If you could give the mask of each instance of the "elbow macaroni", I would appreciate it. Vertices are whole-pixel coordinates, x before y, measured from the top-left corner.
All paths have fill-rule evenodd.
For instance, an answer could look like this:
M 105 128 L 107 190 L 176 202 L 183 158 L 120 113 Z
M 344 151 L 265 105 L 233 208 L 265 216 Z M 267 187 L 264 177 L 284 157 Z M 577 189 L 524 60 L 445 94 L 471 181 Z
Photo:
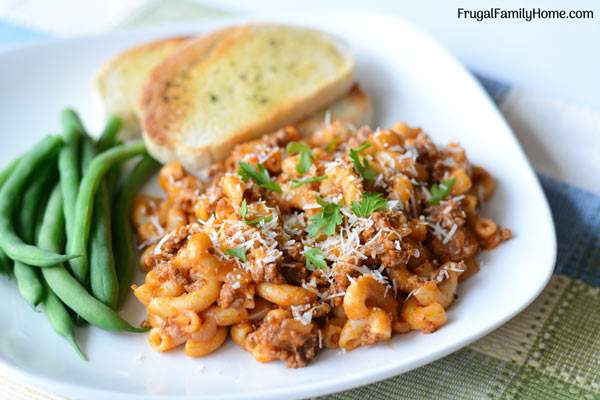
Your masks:
M 207 280 L 205 285 L 193 292 L 171 297 L 154 297 L 148 304 L 148 311 L 162 317 L 175 317 L 185 310 L 190 310 L 194 312 L 200 312 L 210 307 L 217 299 L 219 295 L 220 283 L 215 280 Z
M 510 231 L 478 213 L 480 205 L 494 193 L 495 181 L 485 169 L 470 164 L 463 149 L 456 143 L 438 148 L 421 129 L 402 124 L 375 131 L 368 128 L 353 129 L 335 121 L 321 130 L 301 139 L 298 130 L 289 128 L 237 146 L 227 159 L 211 168 L 204 181 L 188 173 L 177 161 L 163 166 L 158 179 L 167 199 L 140 196 L 133 207 L 132 219 L 142 250 L 139 266 L 147 273 L 142 284 L 132 286 L 135 297 L 148 308 L 149 346 L 162 353 L 182 346 L 189 357 L 203 357 L 213 353 L 230 339 L 260 362 L 282 360 L 292 367 L 306 366 L 322 348 L 351 350 L 391 339 L 393 335 L 416 330 L 431 334 L 447 322 L 447 311 L 455 299 L 459 283 L 480 270 L 476 257 L 481 249 L 491 249 L 510 237 Z M 241 161 L 251 164 L 258 174 L 250 177 L 237 173 Z M 302 152 L 287 153 L 286 144 L 303 139 Z M 439 184 L 453 178 L 451 189 Z M 322 225 L 315 235 L 310 233 L 316 223 Z M 369 194 L 371 203 L 362 203 Z
M 372 306 L 376 306 L 387 311 L 389 315 L 396 316 L 398 311 L 398 307 L 397 302 L 392 293 L 382 284 L 369 275 L 358 278 L 355 282 L 351 283 L 346 292 L 343 303 L 346 316 L 351 320 L 358 320 L 368 318 L 371 312 Z
M 313 302 L 317 297 L 315 293 L 304 288 L 286 284 L 281 284 L 261 283 L 256 286 L 256 293 L 261 297 L 279 306 L 292 306 L 301 305 Z
M 216 332 L 213 336 L 206 340 L 197 340 L 192 338 L 188 339 L 185 343 L 185 352 L 187 356 L 194 357 L 202 357 L 212 353 L 216 350 L 223 345 L 227 337 L 228 331 L 228 327 L 219 327 Z
M 391 339 L 392 329 L 392 322 L 389 314 L 384 310 L 380 308 L 374 307 L 369 312 L 366 318 L 357 320 L 348 320 L 344 325 L 340 333 L 339 342 L 339 347 L 348 350 L 352 350 L 359 346 L 368 345 L 381 341 L 385 341 Z

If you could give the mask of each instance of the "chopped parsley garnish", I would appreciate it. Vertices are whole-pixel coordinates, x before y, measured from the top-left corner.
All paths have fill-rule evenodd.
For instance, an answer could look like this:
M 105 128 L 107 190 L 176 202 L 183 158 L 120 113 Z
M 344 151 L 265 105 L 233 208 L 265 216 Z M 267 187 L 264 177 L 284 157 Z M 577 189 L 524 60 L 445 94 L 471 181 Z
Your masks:
M 251 226 L 257 226 L 264 222 L 265 223 L 269 222 L 273 219 L 272 218 L 271 216 L 261 216 L 251 219 L 247 219 L 248 209 L 246 200 L 244 199 L 242 202 L 241 208 L 240 210 L 240 214 L 245 223 Z
M 244 199 L 242 202 L 240 212 L 241 217 L 245 220 L 247 215 L 248 209 L 246 200 Z
M 437 205 L 444 199 L 449 195 L 452 188 L 455 183 L 456 179 L 453 177 L 446 180 L 440 184 L 433 184 L 430 190 L 431 196 L 428 202 L 431 205 Z
M 299 154 L 299 159 L 296 166 L 296 169 L 299 174 L 306 174 L 309 170 L 311 166 L 314 159 L 314 155 L 311 149 L 306 145 L 300 142 L 291 142 L 287 144 L 286 150 L 288 154 Z
M 316 214 L 310 217 L 309 220 L 310 224 L 307 229 L 309 235 L 313 237 L 318 235 L 319 233 L 323 233 L 327 235 L 333 235 L 337 226 L 343 222 L 343 216 L 340 210 L 341 207 L 337 204 L 323 201 L 323 200 L 317 197 L 317 202 L 321 207 L 320 211 Z
M 273 220 L 271 216 L 261 216 L 253 219 L 247 220 L 245 220 L 245 223 L 251 226 L 253 226 L 255 227 L 261 224 L 262 223 L 267 223 Z
M 304 251 L 305 261 L 305 266 L 308 270 L 323 269 L 327 269 L 327 264 L 325 260 L 325 257 L 321 249 L 317 248 L 308 248 Z
M 301 179 L 299 180 L 292 180 L 291 189 L 295 189 L 303 185 L 315 182 L 319 182 L 329 178 L 325 175 L 322 176 L 319 176 Z
M 376 173 L 370 165 L 368 160 L 365 158 L 361 158 L 359 155 L 360 152 L 372 146 L 367 142 L 355 149 L 350 149 L 349 155 L 353 162 L 354 167 L 357 172 L 366 180 L 374 180 L 377 175 Z
M 381 193 L 365 193 L 360 201 L 352 201 L 350 208 L 353 213 L 359 217 L 365 218 L 370 216 L 374 212 L 378 210 L 386 207 L 386 202 Z
M 246 253 L 246 249 L 244 245 L 228 249 L 226 252 L 227 255 L 231 255 L 237 258 L 243 262 L 247 262 Z
M 240 161 L 239 164 L 238 173 L 244 182 L 247 182 L 251 179 L 255 181 L 259 186 L 277 192 L 282 192 L 281 186 L 272 180 L 269 174 L 267 169 L 261 164 L 256 164 L 256 166 L 244 161 Z
M 367 142 L 365 142 L 360 146 L 353 150 L 356 151 L 358 153 L 359 153 L 371 147 L 372 146 L 371 143 Z

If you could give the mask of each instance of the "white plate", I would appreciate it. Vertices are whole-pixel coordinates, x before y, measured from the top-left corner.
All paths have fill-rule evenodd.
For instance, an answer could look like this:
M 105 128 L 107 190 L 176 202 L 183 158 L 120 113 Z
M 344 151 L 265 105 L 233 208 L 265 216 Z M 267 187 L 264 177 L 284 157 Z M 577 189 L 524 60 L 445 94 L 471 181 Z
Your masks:
M 481 87 L 457 61 L 429 37 L 404 21 L 385 16 L 339 13 L 335 15 L 305 15 L 262 17 L 266 19 L 312 26 L 337 34 L 349 43 L 357 56 L 359 81 L 374 100 L 378 125 L 385 126 L 404 120 L 424 128 L 438 143 L 459 139 L 474 162 L 485 166 L 498 180 L 498 190 L 484 212 L 515 232 L 515 237 L 492 252 L 484 253 L 482 271 L 459 288 L 460 297 L 449 312 L 449 323 L 433 335 L 413 334 L 396 336 L 392 342 L 342 354 L 336 351 L 325 351 L 307 368 L 294 370 L 285 368 L 281 363 L 259 364 L 253 358 L 230 343 L 212 356 L 202 359 L 187 359 L 180 350 L 158 355 L 148 347 L 145 335 L 105 333 L 97 329 L 81 329 L 80 340 L 91 361 L 82 363 L 65 341 L 54 334 L 42 314 L 34 314 L 19 296 L 13 282 L 0 279 L 0 359 L 4 369 L 56 393 L 83 399 L 209 398 L 232 399 L 244 398 L 267 399 L 308 397 L 351 388 L 393 376 L 426 364 L 457 350 L 498 327 L 531 303 L 547 283 L 553 269 L 556 247 L 553 223 L 546 200 L 533 172 L 510 129 Z M 106 59 L 133 44 L 168 34 L 194 31 L 203 32 L 241 20 L 224 20 L 190 27 L 108 35 L 50 43 L 19 49 L 0 55 L 0 113 L 1 129 L 0 163 L 4 164 L 45 134 L 59 130 L 58 115 L 63 107 L 71 105 L 82 111 L 86 121 L 99 119 L 94 112 L 90 83 L 93 74 Z M 131 321 L 138 322 L 144 317 L 143 309 L 131 298 L 125 314 Z

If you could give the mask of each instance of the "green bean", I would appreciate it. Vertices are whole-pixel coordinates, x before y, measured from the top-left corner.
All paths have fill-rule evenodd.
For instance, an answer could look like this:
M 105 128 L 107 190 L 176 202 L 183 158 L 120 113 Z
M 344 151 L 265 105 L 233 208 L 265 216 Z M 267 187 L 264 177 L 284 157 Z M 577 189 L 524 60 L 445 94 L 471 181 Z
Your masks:
M 106 179 L 109 190 L 112 198 L 117 190 L 119 184 L 120 178 L 122 171 L 122 166 L 123 165 L 119 164 L 112 167 L 107 173 Z M 118 146 L 124 143 L 122 140 L 115 140 L 114 146 Z
M 114 165 L 108 172 L 100 184 L 94 200 L 94 208 L 89 248 L 90 281 L 91 293 L 99 300 L 110 307 L 116 310 L 119 291 L 113 251 L 111 225 L 111 197 L 112 183 L 107 183 L 119 167 Z M 116 137 L 121 125 L 120 119 L 111 116 L 96 146 L 98 151 L 105 151 L 116 143 Z
M 20 159 L 21 158 L 17 158 L 7 165 L 0 173 L 0 189 L 15 169 Z M 4 251 L 0 247 L 0 273 L 8 274 L 10 270 L 10 265 L 11 261 Z
M 18 291 L 25 300 L 34 310 L 43 299 L 44 295 L 44 288 L 39 273 L 39 268 L 30 266 L 19 261 L 15 261 L 13 267 L 13 271 L 17 285 Z
M 103 152 L 117 145 L 122 144 L 122 141 L 117 138 L 122 126 L 122 122 L 120 118 L 114 115 L 111 115 L 108 120 L 102 133 L 101 134 L 96 146 L 99 153 Z M 121 170 L 119 165 L 114 165 L 106 174 L 106 181 L 108 190 L 111 197 L 114 190 Z
M 89 256 L 90 282 L 91 293 L 98 299 L 112 308 L 116 308 L 118 297 L 118 282 L 115 269 L 114 257 L 112 250 L 112 235 L 110 227 L 110 195 L 104 177 L 100 184 L 94 200 L 94 208 L 92 224 L 90 236 L 90 242 L 88 246 Z M 86 173 L 93 158 L 96 154 L 96 146 L 91 138 L 86 138 L 84 150 L 84 159 L 82 163 L 82 172 Z
M 66 307 L 50 288 L 46 287 L 46 295 L 42 302 L 44 312 L 56 333 L 66 338 L 80 357 L 84 360 L 87 360 L 87 358 L 81 349 L 74 336 L 74 323 Z
M 110 169 L 107 173 L 105 177 L 106 184 L 110 198 L 114 197 L 114 194 L 117 189 L 119 181 L 119 176 L 121 172 L 121 165 L 116 165 Z
M 89 261 L 91 293 L 99 300 L 110 307 L 116 310 L 119 290 L 113 251 L 111 225 L 111 194 L 114 180 L 118 175 L 119 166 L 115 165 L 109 169 L 99 186 L 94 202 L 94 208 L 89 247 Z M 96 150 L 102 153 L 115 145 L 117 135 L 121 127 L 121 119 L 111 115 L 96 145 Z
M 117 270 L 119 281 L 119 307 L 124 303 L 132 283 L 135 266 L 138 264 L 136 258 L 136 252 L 130 220 L 131 211 L 134 198 L 136 194 L 142 186 L 155 171 L 159 167 L 159 163 L 154 160 L 150 156 L 146 155 L 138 163 L 126 178 L 114 202 L 115 211 L 113 214 L 113 232 Z
M 133 327 L 111 309 L 90 295 L 87 291 L 66 269 L 61 262 L 52 267 L 42 269 L 42 273 L 49 286 L 62 302 L 91 324 L 108 331 L 120 331 L 143 332 L 147 329 Z M 38 246 L 51 251 L 60 251 L 62 239 L 64 232 L 64 223 L 61 193 L 59 188 L 55 188 L 49 200 L 43 220 L 38 241 Z
M 80 163 L 80 167 L 81 175 L 84 176 L 94 158 L 96 155 L 96 149 L 95 144 L 92 138 L 85 136 L 82 142 Z
M 114 115 L 111 115 L 108 120 L 104 129 L 97 143 L 97 148 L 98 152 L 103 152 L 115 145 L 116 139 L 118 134 L 121 129 L 122 125 L 121 119 Z
M 91 293 L 99 300 L 113 309 L 116 309 L 118 300 L 119 290 L 119 285 L 115 268 L 115 260 L 113 254 L 111 224 L 110 197 L 106 182 L 102 181 L 97 192 L 94 204 L 94 210 L 92 230 L 89 247 L 90 259 L 90 279 Z
M 80 282 L 85 282 L 88 273 L 89 267 L 87 256 L 87 245 L 89 237 L 92 217 L 94 197 L 103 177 L 112 166 L 136 155 L 141 155 L 145 153 L 145 148 L 143 143 L 137 143 L 119 146 L 111 149 L 95 157 L 88 169 L 81 182 L 75 212 L 75 222 L 73 235 L 73 239 L 68 250 L 68 254 L 82 256 L 70 261 L 71 270 Z
M 0 273 L 6 274 L 10 274 L 11 261 L 4 251 L 0 249 Z
M 71 131 L 74 133 L 67 133 L 66 136 L 70 138 L 79 137 L 85 135 L 86 130 L 79 116 L 75 110 L 68 108 L 63 110 L 61 114 L 61 121 L 65 131 Z
M 35 232 L 33 237 L 37 240 L 38 236 L 39 236 L 39 232 L 45 211 L 45 205 L 45 203 L 46 205 L 49 198 L 50 192 L 48 192 L 44 197 L 43 203 L 42 203 L 44 206 L 40 207 L 38 207 L 35 222 L 36 220 L 35 228 Z
M 55 166 L 51 167 L 43 166 L 38 175 L 36 176 L 23 196 L 20 207 L 18 229 L 23 240 L 27 243 L 34 244 L 36 225 L 38 215 L 38 209 L 43 207 L 44 196 L 53 180 L 56 170 Z M 43 300 L 45 292 L 43 283 L 39 273 L 38 268 L 25 264 L 19 261 L 15 261 L 14 266 L 14 273 L 16 280 L 18 289 L 22 297 L 35 309 L 38 304 Z
M 54 162 L 53 165 L 43 165 L 30 182 L 28 187 L 23 196 L 20 203 L 19 217 L 19 221 L 17 225 L 17 230 L 24 241 L 30 244 L 34 244 L 35 240 L 35 230 L 38 220 L 39 208 L 45 204 L 43 201 L 47 194 L 54 186 L 56 178 L 56 166 Z
M 21 158 L 22 157 L 19 157 L 11 162 L 1 171 L 0 172 L 0 187 L 3 186 L 13 172 L 16 168 Z
M 79 144 L 81 139 L 84 134 L 84 128 L 78 116 L 74 110 L 67 109 L 62 112 L 61 117 L 63 128 L 63 138 L 65 145 L 60 149 L 59 158 L 60 184 L 62 192 L 67 234 L 67 241 L 71 240 L 72 236 L 73 217 L 80 180 L 79 161 Z
M 96 145 L 93 139 L 90 136 L 86 135 L 83 138 L 81 146 L 80 169 L 82 177 L 85 174 L 91 163 L 96 155 Z M 79 315 L 76 318 L 76 323 L 81 326 L 85 324 L 85 320 L 84 322 Z M 67 241 L 66 246 L 67 252 L 71 245 L 70 241 Z M 83 282 L 86 286 L 90 283 L 84 280 Z M 75 208 L 71 211 L 74 213 Z
M 47 267 L 79 256 L 78 254 L 64 255 L 26 244 L 16 233 L 13 224 L 12 218 L 16 205 L 16 201 L 27 183 L 28 179 L 38 166 L 58 151 L 62 143 L 61 137 L 50 136 L 40 142 L 22 158 L 15 170 L 0 191 L 0 246 L 11 259 L 20 261 L 29 265 L 41 267 Z

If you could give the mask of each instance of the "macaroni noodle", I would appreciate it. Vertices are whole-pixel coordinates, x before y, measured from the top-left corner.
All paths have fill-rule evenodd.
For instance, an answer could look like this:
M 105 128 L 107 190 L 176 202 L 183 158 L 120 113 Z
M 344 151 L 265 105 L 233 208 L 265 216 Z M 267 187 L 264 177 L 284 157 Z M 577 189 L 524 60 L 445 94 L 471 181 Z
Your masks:
M 150 346 L 161 353 L 184 345 L 186 355 L 203 358 L 222 347 L 230 331 L 232 341 L 261 362 L 283 360 L 290 367 L 304 367 L 324 348 L 351 350 L 392 339 L 392 335 L 417 330 L 430 334 L 445 324 L 460 283 L 479 270 L 478 253 L 495 247 L 512 236 L 510 231 L 491 219 L 480 215 L 480 207 L 495 192 L 495 180 L 485 169 L 472 165 L 458 143 L 437 147 L 422 130 L 402 123 L 391 129 L 351 128 L 336 121 L 304 138 L 293 126 L 237 146 L 228 158 L 195 176 L 175 161 L 162 167 L 158 180 L 167 198 L 139 196 L 131 214 L 142 252 L 140 263 L 146 274 L 143 284 L 131 286 L 135 295 L 147 308 Z

